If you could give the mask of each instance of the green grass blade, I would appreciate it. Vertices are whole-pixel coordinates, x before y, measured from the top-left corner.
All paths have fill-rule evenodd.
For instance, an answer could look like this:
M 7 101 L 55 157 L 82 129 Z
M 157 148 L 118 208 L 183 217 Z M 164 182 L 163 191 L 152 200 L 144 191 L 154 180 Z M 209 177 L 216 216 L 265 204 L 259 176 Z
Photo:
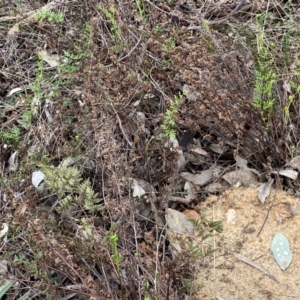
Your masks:
M 0 294 L 0 299 L 2 299 L 2 298 L 8 290 L 12 287 L 15 282 L 14 280 L 13 280 L 9 282 L 1 289 Z

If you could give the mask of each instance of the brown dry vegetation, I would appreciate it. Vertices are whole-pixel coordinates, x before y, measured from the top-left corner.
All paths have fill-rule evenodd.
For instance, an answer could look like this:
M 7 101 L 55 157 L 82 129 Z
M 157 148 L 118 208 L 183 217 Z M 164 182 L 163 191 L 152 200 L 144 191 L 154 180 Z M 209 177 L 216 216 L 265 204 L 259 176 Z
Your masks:
M 0 187 L 0 222 L 9 226 L 6 240 L 2 239 L 0 248 L 1 262 L 7 265 L 5 273 L 0 272 L 4 279 L 13 279 L 17 282 L 6 294 L 5 299 L 16 299 L 25 294 L 30 299 L 151 299 L 192 299 L 200 291 L 187 284 L 195 279 L 201 267 L 188 252 L 175 258 L 165 230 L 165 214 L 168 206 L 178 210 L 192 209 L 206 198 L 208 193 L 204 186 L 194 186 L 195 196 L 188 203 L 177 202 L 183 191 L 184 180 L 178 175 L 181 171 L 198 173 L 218 164 L 219 170 L 209 182 L 217 182 L 224 173 L 234 170 L 236 154 L 246 158 L 250 166 L 262 174 L 261 181 L 268 177 L 272 169 L 283 167 L 289 159 L 299 154 L 298 139 L 300 126 L 298 119 L 299 105 L 298 40 L 297 13 L 300 7 L 291 1 L 240 1 L 216 1 L 94 1 L 0 0 L 0 67 L 0 156 L 1 164 Z M 32 171 L 47 166 L 58 167 L 69 158 L 84 179 L 88 180 L 102 202 L 102 210 L 89 210 L 80 202 L 75 210 L 57 211 L 59 199 L 52 191 L 42 195 L 37 193 L 31 182 Z M 277 78 L 272 92 L 276 100 L 266 122 L 262 117 L 262 110 L 252 104 L 256 78 L 255 69 L 258 63 L 256 15 L 269 13 L 265 20 L 267 40 L 274 44 L 267 46 Z M 181 100 L 174 118 L 176 135 L 179 142 L 178 150 L 167 147 L 167 138 L 161 127 L 172 100 L 183 91 L 188 92 Z M 44 7 L 63 16 L 61 23 L 46 19 L 37 20 L 36 13 Z M 146 197 L 133 197 L 132 185 L 133 179 L 145 183 Z M 56 54 L 59 66 L 52 67 L 38 55 L 42 51 L 51 57 Z M 191 150 L 196 147 L 206 150 L 208 155 L 195 155 Z M 184 164 L 178 167 L 179 150 L 184 151 Z M 117 236 L 117 256 L 111 241 L 112 236 Z M 146 218 L 141 212 L 148 205 L 152 206 Z M 284 35 L 289 35 L 289 45 L 283 48 Z M 225 149 L 224 153 L 212 150 L 212 145 Z M 297 192 L 298 180 L 288 186 Z M 71 198 L 76 202 L 79 197 L 74 191 Z M 287 20 L 292 21 L 293 28 L 285 26 Z M 288 106 L 290 94 L 295 100 Z M 115 261 L 121 257 L 120 265 Z M 275 25 L 280 29 L 272 31 Z

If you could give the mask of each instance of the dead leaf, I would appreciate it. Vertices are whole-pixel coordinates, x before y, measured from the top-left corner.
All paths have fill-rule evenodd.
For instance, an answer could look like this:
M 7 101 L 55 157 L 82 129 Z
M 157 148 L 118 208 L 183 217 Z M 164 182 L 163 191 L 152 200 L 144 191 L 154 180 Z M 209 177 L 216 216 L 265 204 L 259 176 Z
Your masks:
M 268 182 L 261 185 L 258 189 L 258 197 L 261 202 L 264 203 L 266 199 L 267 199 L 270 194 L 273 182 L 274 182 L 274 179 L 272 178 L 270 178 Z
M 235 257 L 244 262 L 259 270 L 275 281 L 277 281 L 277 280 L 269 271 L 259 264 L 240 254 L 234 254 Z
M 17 170 L 18 168 L 18 162 L 17 157 L 18 151 L 15 151 L 10 157 L 8 161 L 8 170 L 9 172 L 13 172 Z
M 175 257 L 179 254 L 183 252 L 183 249 L 185 249 L 185 246 L 180 235 L 177 234 L 168 229 L 166 231 L 168 238 L 169 241 L 172 248 L 172 255 Z
M 293 180 L 296 180 L 298 176 L 298 172 L 293 170 L 288 170 L 282 169 L 278 171 L 273 171 L 270 173 L 277 174 L 278 174 L 289 178 Z
M 9 30 L 7 36 L 8 34 L 8 39 L 13 38 L 14 38 L 18 35 L 19 31 L 19 23 L 16 24 Z
M 184 186 L 184 190 L 186 194 L 185 197 L 187 200 L 192 201 L 190 200 L 195 199 L 195 195 L 193 186 L 192 186 L 191 182 L 187 181 L 186 181 Z
M 131 187 L 133 191 L 133 197 L 137 197 L 140 198 L 146 194 L 146 192 L 144 188 L 144 184 L 143 184 L 139 181 L 135 179 L 133 179 L 131 186 Z
M 203 156 L 192 153 L 187 153 L 187 152 L 183 155 L 185 155 L 186 161 L 192 163 L 194 165 L 203 165 L 203 164 L 206 160 L 207 159 Z
M 214 152 L 218 154 L 222 154 L 226 152 L 228 149 L 228 147 L 224 145 L 217 144 L 211 143 L 213 144 L 210 144 L 209 148 Z
M 230 186 L 227 182 L 223 180 L 221 184 L 220 182 L 215 182 L 208 185 L 203 189 L 209 193 L 213 193 L 211 194 L 218 193 L 224 191 L 229 188 L 230 188 Z
M 296 170 L 300 171 L 300 156 L 297 156 L 295 157 L 287 163 L 287 165 L 292 167 L 294 169 L 298 169 Z
M 133 197 L 136 197 L 141 198 L 142 196 L 146 196 L 146 198 L 145 199 L 141 199 L 141 201 L 144 200 L 146 207 L 150 202 L 151 206 L 151 210 L 153 213 L 156 224 L 162 227 L 164 226 L 164 223 L 158 212 L 158 210 L 155 204 L 157 199 L 156 196 L 154 187 L 149 183 L 146 181 L 139 179 L 135 179 L 131 178 L 132 181 L 131 188 L 133 191 Z
M 196 220 L 201 219 L 200 215 L 194 210 L 185 210 L 181 213 L 183 214 L 189 219 L 191 219 Z
M 233 186 L 239 183 L 245 186 L 249 186 L 250 184 L 255 183 L 257 182 L 257 178 L 251 171 L 247 170 L 235 170 L 224 175 L 222 178 L 228 182 L 231 186 Z
M 249 68 L 253 65 L 254 61 L 253 60 L 249 60 L 249 63 L 248 61 L 246 65 L 247 67 L 248 68 Z
M 208 152 L 207 152 L 203 149 L 199 147 L 195 147 L 197 148 L 192 148 L 190 151 L 193 153 L 205 156 L 209 156 Z
M 175 233 L 183 234 L 187 233 L 191 234 L 195 232 L 195 230 L 194 226 L 188 219 L 184 214 L 176 210 L 169 208 L 168 210 L 167 208 L 166 221 L 167 225 L 169 229 Z
M 18 87 L 19 88 L 15 88 L 10 91 L 6 96 L 7 97 L 9 97 L 17 93 L 24 91 L 24 88 Z
M 200 173 L 194 174 L 186 172 L 184 172 L 180 173 L 180 176 L 186 180 L 187 180 L 197 185 L 201 185 L 200 186 L 204 185 L 210 181 L 212 179 L 213 175 L 213 170 L 211 169 L 203 171 Z
M 184 167 L 186 164 L 185 158 L 183 154 L 183 151 L 179 148 L 179 144 L 178 140 L 174 137 L 170 137 L 167 142 L 166 142 L 164 146 L 167 148 L 171 149 L 170 150 L 178 153 L 177 166 L 178 171 L 181 171 Z
M 236 162 L 238 167 L 241 169 L 248 169 L 247 165 L 248 163 L 246 159 L 244 159 L 237 154 L 236 153 L 235 158 Z
M 43 50 L 39 52 L 39 53 L 44 61 L 51 67 L 54 68 L 58 66 L 59 64 L 59 55 L 55 54 L 50 54 L 46 52 L 48 51 Z
M 27 201 L 23 201 L 17 208 L 14 214 L 16 216 L 22 216 L 25 212 L 28 206 L 27 203 Z
M 46 117 L 48 125 L 49 124 L 53 123 L 54 120 L 51 114 L 47 108 L 44 109 L 44 110 Z
M 248 164 L 247 160 L 243 158 L 236 154 L 235 157 L 235 158 L 237 165 L 240 169 L 247 170 L 251 171 L 252 172 L 258 176 L 260 176 L 260 172 L 254 169 L 250 168 L 248 168 L 247 164 Z
M 291 88 L 290 82 L 289 82 L 286 80 L 284 80 L 284 82 L 283 86 L 284 90 L 285 90 L 289 93 L 292 93 Z

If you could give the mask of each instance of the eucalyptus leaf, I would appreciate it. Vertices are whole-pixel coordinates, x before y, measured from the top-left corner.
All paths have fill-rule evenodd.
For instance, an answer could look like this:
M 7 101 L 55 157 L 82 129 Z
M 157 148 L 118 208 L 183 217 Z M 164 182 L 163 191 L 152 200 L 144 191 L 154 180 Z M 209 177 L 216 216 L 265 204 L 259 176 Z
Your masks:
M 289 243 L 287 238 L 281 233 L 277 233 L 274 237 L 272 241 L 271 248 L 270 248 L 273 253 L 275 260 L 282 270 L 286 270 L 286 269 L 290 264 L 292 260 L 292 253 L 289 247 Z

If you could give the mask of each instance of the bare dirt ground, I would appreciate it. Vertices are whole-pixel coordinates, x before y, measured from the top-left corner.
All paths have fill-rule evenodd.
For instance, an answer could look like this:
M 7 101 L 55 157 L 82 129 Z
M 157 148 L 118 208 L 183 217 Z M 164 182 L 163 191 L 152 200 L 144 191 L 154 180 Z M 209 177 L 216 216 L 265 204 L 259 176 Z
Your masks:
M 298 222 L 297 207 L 299 188 L 299 74 L 299 6 L 297 1 L 94 1 L 68 0 L 46 1 L 0 0 L 0 298 L 7 299 L 242 299 L 297 299 L 299 242 L 297 235 Z M 292 264 L 283 272 L 275 262 L 269 247 L 273 237 L 279 230 L 288 238 L 293 256 Z M 272 191 L 263 205 L 258 199 L 257 186 L 274 179 Z M 245 257 L 266 269 L 267 273 L 245 263 L 240 257 Z
M 257 198 L 257 185 L 246 188 L 242 187 L 227 191 L 220 196 L 212 196 L 198 206 L 200 210 L 206 210 L 219 220 L 223 220 L 224 230 L 222 234 L 218 235 L 212 240 L 218 250 L 208 266 L 200 271 L 199 281 L 204 285 L 199 294 L 199 299 L 217 299 L 217 297 L 231 299 L 297 299 L 299 288 L 298 278 L 299 252 L 300 241 L 298 233 L 299 223 L 299 215 L 292 212 L 291 208 L 299 209 L 299 198 L 290 195 L 285 192 L 273 190 L 267 204 L 263 205 Z M 270 249 L 272 239 L 277 232 L 281 232 L 288 238 L 293 254 L 293 263 L 284 271 L 278 266 Z M 242 260 L 245 257 L 267 270 L 268 274 Z M 275 200 L 269 214 L 268 213 L 274 199 Z M 229 216 L 234 213 L 234 217 Z

